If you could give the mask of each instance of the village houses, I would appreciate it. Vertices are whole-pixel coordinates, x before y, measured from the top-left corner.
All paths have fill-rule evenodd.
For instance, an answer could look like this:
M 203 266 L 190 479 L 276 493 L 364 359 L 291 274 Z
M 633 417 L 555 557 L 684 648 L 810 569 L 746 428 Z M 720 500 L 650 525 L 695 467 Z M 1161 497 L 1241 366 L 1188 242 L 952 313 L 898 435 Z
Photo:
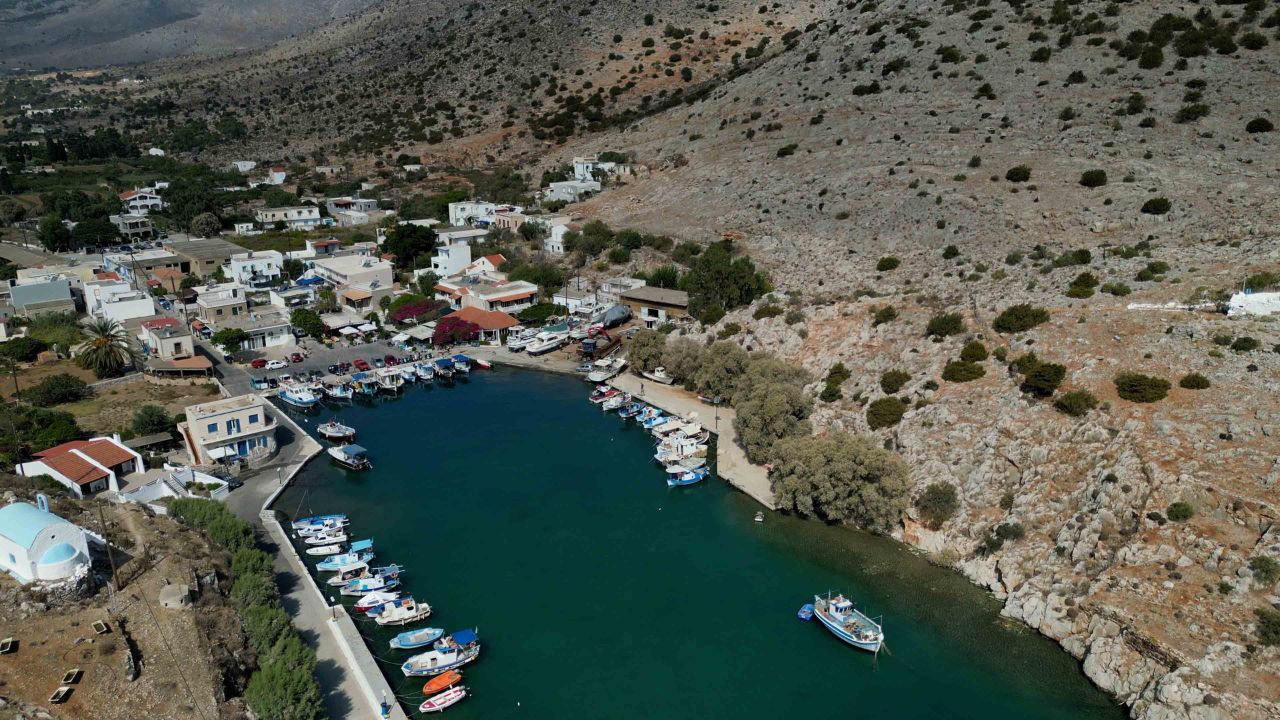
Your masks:
M 35 459 L 18 465 L 19 474 L 28 477 L 46 475 L 66 487 L 77 497 L 84 497 L 104 491 L 119 491 L 124 478 L 136 472 L 142 472 L 146 469 L 141 455 L 124 444 L 118 436 L 103 437 L 86 440 L 74 440 L 35 453 Z
M 266 227 L 273 227 L 280 224 L 291 230 L 310 230 L 323 224 L 319 208 L 314 206 L 305 205 L 275 208 L 260 208 L 255 211 L 255 221 Z
M 192 465 L 210 465 L 244 460 L 252 464 L 268 457 L 275 452 L 277 446 L 275 434 L 278 423 L 268 402 L 258 395 L 248 394 L 185 407 L 185 421 L 177 424 Z

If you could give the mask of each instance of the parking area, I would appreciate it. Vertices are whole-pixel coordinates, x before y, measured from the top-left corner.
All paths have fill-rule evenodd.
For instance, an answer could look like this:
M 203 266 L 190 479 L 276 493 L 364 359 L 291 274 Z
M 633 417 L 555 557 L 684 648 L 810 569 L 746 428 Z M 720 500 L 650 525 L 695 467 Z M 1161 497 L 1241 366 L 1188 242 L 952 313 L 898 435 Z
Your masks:
M 353 363 L 359 358 L 371 363 L 375 358 L 380 359 L 389 354 L 398 358 L 405 357 L 406 352 L 383 341 L 374 342 L 350 347 L 339 347 L 331 348 L 319 343 L 309 340 L 305 344 L 285 352 L 273 352 L 263 358 L 278 359 L 295 352 L 303 356 L 303 361 L 299 363 L 290 362 L 287 367 L 276 369 L 255 369 L 247 365 L 242 365 L 246 372 L 255 377 L 278 377 L 283 374 L 297 375 L 314 371 L 325 373 L 329 366 L 345 362 Z

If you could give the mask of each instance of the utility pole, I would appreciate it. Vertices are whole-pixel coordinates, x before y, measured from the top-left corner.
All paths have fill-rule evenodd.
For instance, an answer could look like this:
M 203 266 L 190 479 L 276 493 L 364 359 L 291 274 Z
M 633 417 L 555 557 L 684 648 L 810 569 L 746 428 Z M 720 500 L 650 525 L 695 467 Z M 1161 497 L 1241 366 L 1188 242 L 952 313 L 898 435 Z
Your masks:
M 114 558 L 102 508 L 102 501 L 98 499 L 97 506 L 101 529 L 108 556 L 109 563 L 111 567 L 112 575 L 112 584 L 111 588 L 113 596 L 115 592 L 119 588 L 119 584 L 117 570 Z

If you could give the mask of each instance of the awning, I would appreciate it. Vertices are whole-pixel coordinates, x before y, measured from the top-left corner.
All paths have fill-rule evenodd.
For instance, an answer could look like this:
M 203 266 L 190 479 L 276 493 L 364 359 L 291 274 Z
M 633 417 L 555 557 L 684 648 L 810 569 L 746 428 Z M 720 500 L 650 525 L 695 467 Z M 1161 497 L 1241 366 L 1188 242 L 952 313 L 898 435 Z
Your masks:
M 352 327 L 347 326 L 341 328 L 339 332 L 344 335 L 354 335 L 359 334 L 359 331 Z
M 208 454 L 211 459 L 217 460 L 237 456 L 237 453 L 232 446 L 224 446 L 222 447 L 214 448 L 208 451 Z
M 345 298 L 356 301 L 371 299 L 372 295 L 370 292 L 358 289 L 347 289 L 340 294 Z
M 399 333 L 391 339 L 391 342 L 396 343 L 402 343 L 410 339 L 409 335 L 405 333 Z
M 298 280 L 296 284 L 301 287 L 305 287 L 323 284 L 324 280 L 319 277 L 305 277 Z
M 359 326 L 358 329 L 361 332 L 367 333 L 376 331 L 377 327 L 371 323 L 364 323 Z

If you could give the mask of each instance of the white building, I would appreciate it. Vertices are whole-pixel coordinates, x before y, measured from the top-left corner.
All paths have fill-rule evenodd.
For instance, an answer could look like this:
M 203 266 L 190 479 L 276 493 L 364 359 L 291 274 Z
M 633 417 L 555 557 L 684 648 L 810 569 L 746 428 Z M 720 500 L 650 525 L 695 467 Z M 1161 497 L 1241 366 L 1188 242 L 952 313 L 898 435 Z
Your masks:
M 548 187 L 543 191 L 542 196 L 544 200 L 571 203 L 580 201 L 600 191 L 602 186 L 600 182 L 593 180 L 569 180 L 550 183 Z
M 273 226 L 277 223 L 282 223 L 291 230 L 308 230 L 319 226 L 323 224 L 318 206 L 293 206 L 292 207 L 270 208 L 263 208 L 255 211 L 255 218 L 257 222 L 265 226 Z
M 128 241 L 147 240 L 151 239 L 154 234 L 154 228 L 150 218 L 146 215 L 130 213 L 115 215 L 110 215 L 109 220 L 116 227 L 118 232 Z
M 229 280 L 251 287 L 259 287 L 276 283 L 282 275 L 284 259 L 283 253 L 273 250 L 251 252 L 233 254 L 228 263 L 225 274 Z
M 378 210 L 378 201 L 374 199 L 369 199 L 347 196 L 342 197 L 328 198 L 325 202 L 328 210 L 330 214 L 335 214 L 341 212 L 352 212 L 350 211 L 365 213 L 372 212 Z
M 480 242 L 489 236 L 489 232 L 486 228 L 464 226 L 452 226 L 435 229 L 436 238 L 441 244 L 451 245 L 459 242 L 463 243 Z
M 569 312 L 575 312 L 581 307 L 595 304 L 595 293 L 591 291 L 576 289 L 570 287 L 566 287 L 553 294 L 552 299 L 552 303 L 566 307 Z
M 462 272 L 466 266 L 472 262 L 472 258 L 470 246 L 464 242 L 437 247 L 436 255 L 432 257 L 430 271 L 438 277 L 445 277 Z M 415 280 L 428 270 L 423 269 L 414 273 Z
M 620 163 L 602 161 L 594 157 L 574 157 L 573 162 L 573 177 L 578 180 L 595 180 L 598 172 L 607 175 L 617 173 L 623 167 Z
M 257 167 L 256 161 L 240 160 L 230 162 L 230 167 L 234 170 L 241 173 L 247 173 L 253 170 Z
M 296 339 L 291 325 L 289 312 L 268 304 L 255 306 L 247 312 L 231 317 L 209 323 L 215 332 L 222 329 L 242 329 L 248 334 L 248 338 L 241 346 L 241 350 L 258 350 L 268 348 L 296 348 Z
M 455 309 L 471 307 L 486 311 L 498 311 L 508 313 L 516 313 L 536 303 L 539 291 L 538 286 L 526 281 L 510 281 L 504 274 L 496 272 L 481 272 L 474 274 L 461 274 L 442 279 L 435 286 L 436 298 L 447 302 Z
M 346 255 L 314 259 L 311 273 L 334 288 L 340 304 L 345 308 L 362 313 L 377 307 L 381 297 L 393 295 L 394 289 L 394 266 L 388 261 L 365 255 Z
M 547 235 L 543 240 L 543 249 L 545 253 L 556 255 L 562 255 L 566 253 L 565 242 L 565 235 L 571 228 L 569 224 L 552 225 Z
M 366 225 L 370 223 L 371 219 L 368 213 L 357 211 L 350 210 L 346 211 L 339 211 L 330 213 L 336 227 L 356 227 Z
M 1280 292 L 1241 292 L 1232 295 L 1228 302 L 1227 315 L 1232 316 L 1267 316 L 1280 313 Z
M 150 317 L 156 314 L 154 303 L 152 298 L 137 291 L 129 283 L 122 280 L 103 279 L 84 283 L 84 292 L 86 311 L 91 315 L 123 324 L 129 320 Z
M 47 475 L 68 488 L 79 498 L 107 490 L 119 491 L 122 478 L 146 469 L 140 454 L 124 445 L 117 436 L 70 441 L 34 454 L 38 459 L 18 465 L 20 474 L 29 477 Z
M 153 188 L 136 188 L 133 190 L 121 193 L 118 197 L 127 213 L 137 215 L 146 215 L 153 211 L 160 211 L 165 208 L 166 203 Z
M 275 432 L 278 424 L 268 403 L 259 395 L 248 394 L 185 407 L 186 421 L 177 425 L 193 465 L 204 465 L 243 459 L 249 460 L 266 457 L 276 450 Z
M 87 570 L 91 563 L 85 532 L 81 528 L 48 511 L 47 499 L 42 495 L 38 497 L 39 506 L 21 502 L 12 503 L 0 509 L 0 567 L 23 584 L 39 581 L 59 581 L 67 579 Z
M 499 212 L 520 212 L 524 209 L 519 206 L 498 204 L 476 200 L 467 200 L 448 204 L 448 218 L 450 226 L 477 225 L 488 225 L 492 223 L 495 215 Z
M 152 147 L 148 149 L 148 155 L 154 157 L 162 157 L 166 156 L 166 152 L 162 149 L 156 147 Z
M 317 293 L 314 286 L 295 286 L 286 288 L 273 288 L 269 293 L 269 303 L 273 306 L 284 309 L 309 306 L 315 302 Z
M 262 233 L 256 229 L 255 223 L 249 222 L 233 223 L 233 233 L 238 236 L 248 236 Z
M 271 185 L 278 186 L 283 184 L 287 177 L 287 173 L 284 167 L 276 166 L 270 169 L 266 177 L 266 183 Z

